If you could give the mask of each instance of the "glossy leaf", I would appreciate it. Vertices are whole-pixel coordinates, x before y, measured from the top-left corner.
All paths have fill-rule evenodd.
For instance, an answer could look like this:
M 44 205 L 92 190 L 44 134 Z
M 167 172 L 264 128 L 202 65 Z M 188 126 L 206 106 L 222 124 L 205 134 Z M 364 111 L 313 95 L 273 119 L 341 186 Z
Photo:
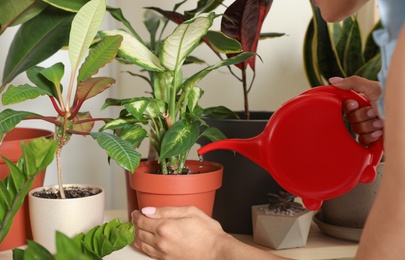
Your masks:
M 0 93 L 5 85 L 15 78 L 18 75 L 33 66 L 45 60 L 58 51 L 67 41 L 69 37 L 70 25 L 74 15 L 50 6 L 32 19 L 28 23 L 24 23 L 17 32 L 11 44 L 6 61 L 3 73 L 2 86 L 0 89 Z
M 256 52 L 262 26 L 263 23 L 269 11 L 273 1 L 271 0 L 235 0 L 225 11 L 221 23 L 221 31 L 230 37 L 239 41 L 242 45 L 243 52 Z M 243 67 L 246 69 L 249 65 L 254 72 L 255 70 L 255 55 L 249 59 L 245 61 Z M 241 63 L 237 67 L 242 68 Z
M 227 138 L 218 128 L 212 127 L 208 127 L 210 128 L 205 129 L 203 133 L 201 135 L 207 138 L 211 141 L 213 142 L 225 139 Z
M 347 75 L 354 75 L 359 68 L 364 65 L 364 60 L 362 50 L 362 43 L 360 30 L 359 25 L 357 19 L 354 19 L 353 23 L 350 29 L 350 33 L 349 33 L 345 48 L 344 54 L 343 65 L 345 71 Z
M 242 46 L 238 41 L 234 39 L 229 37 L 223 33 L 222 32 L 214 31 L 209 30 L 205 36 L 206 38 L 209 42 L 211 47 L 217 52 L 227 54 L 234 53 L 238 53 L 242 51 Z
M 22 111 L 17 111 L 10 109 L 6 109 L 1 112 L 0 113 L 0 140 L 2 140 L 4 134 L 10 131 L 15 128 L 15 126 L 19 123 L 24 119 L 29 118 L 42 118 L 42 116 L 38 114 L 30 112 Z
M 315 34 L 314 23 L 314 19 L 311 19 L 306 32 L 304 40 L 303 56 L 304 58 L 304 65 L 307 78 L 311 86 L 320 86 L 324 84 L 322 78 L 320 71 L 318 70 L 317 59 L 316 55 L 313 55 L 316 47 L 316 42 L 314 42 L 316 39 L 314 35 Z
M 113 60 L 117 53 L 122 41 L 122 36 L 119 35 L 115 36 L 108 36 L 104 37 L 102 41 L 94 48 L 92 48 L 89 54 L 80 68 L 78 78 L 78 82 L 84 81 L 94 75 L 98 73 L 99 69 L 105 66 L 105 65 Z
M 122 139 L 126 141 L 131 143 L 134 148 L 136 148 L 140 145 L 143 140 L 147 135 L 147 131 L 144 129 L 139 125 L 130 125 L 122 128 L 119 133 L 118 136 Z
M 75 116 L 74 121 L 75 122 L 72 129 L 79 132 L 84 133 L 88 133 L 92 130 L 94 125 L 94 121 L 88 119 L 92 119 L 92 117 L 89 112 L 82 112 L 80 113 L 79 113 Z
M 163 65 L 167 68 L 172 71 L 177 71 L 183 63 L 188 55 L 197 47 L 200 42 L 201 38 L 206 34 L 208 30 L 211 26 L 216 14 L 211 13 L 206 15 L 201 15 L 185 22 L 176 27 L 172 34 L 171 34 L 164 40 L 160 54 L 160 58 Z
M 31 19 L 37 15 L 49 5 L 41 1 L 29 0 L 21 0 L 17 1 L 13 0 L 1 0 L 0 19 L 0 36 L 7 27 L 16 25 L 21 24 Z
M 76 71 L 79 67 L 79 65 L 86 54 L 88 49 L 97 33 L 97 32 L 100 27 L 106 11 L 106 5 L 105 0 L 92 0 L 82 7 L 81 9 L 74 18 L 72 22 L 72 26 L 69 37 L 69 56 L 72 67 L 72 71 Z
M 3 105 L 7 105 L 19 103 L 29 99 L 34 99 L 40 96 L 46 95 L 49 94 L 49 93 L 37 87 L 34 87 L 27 84 L 23 84 L 25 85 L 16 86 L 10 85 L 10 86 L 7 90 L 2 96 L 2 101 Z
M 132 63 L 137 65 L 148 70 L 162 72 L 165 70 L 161 65 L 159 59 L 145 46 L 138 40 L 135 37 L 124 31 L 116 30 L 112 30 L 108 31 L 101 31 L 100 34 L 101 36 L 108 35 L 120 35 L 124 38 L 119 49 L 118 54 L 121 57 L 126 59 Z
M 29 69 L 28 69 L 26 73 L 29 80 L 39 88 L 43 90 L 51 96 L 57 97 L 57 91 L 54 84 L 45 78 L 41 73 L 41 71 L 45 68 L 38 66 L 34 66 Z M 60 86 L 60 90 L 63 91 L 63 88 L 61 84 Z
M 45 78 L 51 82 L 56 86 L 60 86 L 59 85 L 64 74 L 64 64 L 60 62 L 55 64 L 50 67 L 42 69 L 40 72 Z
M 220 119 L 231 118 L 237 119 L 238 117 L 238 115 L 234 112 L 228 108 L 223 106 L 215 106 L 217 107 L 212 107 L 204 109 L 202 115 L 204 117 L 216 119 Z
M 86 4 L 89 0 L 68 0 L 70 1 L 62 0 L 41 0 L 60 9 L 71 12 L 78 12 L 80 8 Z
M 0 241 L 2 241 L 8 232 L 11 226 L 13 218 L 23 203 L 26 195 L 32 186 L 35 176 L 41 172 L 52 162 L 57 146 L 57 142 L 51 139 L 47 139 L 43 138 L 32 139 L 29 143 L 22 142 L 21 146 L 23 154 L 18 165 L 14 165 L 11 161 L 3 157 L 3 158 L 10 170 L 10 174 L 5 179 L 0 181 Z
M 188 123 L 185 119 L 181 119 L 175 123 L 172 127 L 170 127 L 164 136 L 161 145 L 161 152 L 159 156 L 159 162 L 163 162 L 163 159 L 178 155 L 190 149 L 196 142 L 198 138 L 199 132 L 199 127 L 197 122 Z
M 113 84 L 115 83 L 115 79 L 107 77 L 97 77 L 95 78 L 90 78 L 85 81 L 81 81 L 78 86 L 77 88 L 75 100 L 76 106 L 80 107 L 84 101 L 93 97 L 101 93 L 107 89 Z
M 380 49 L 378 45 L 375 42 L 373 38 L 373 32 L 382 28 L 383 27 L 380 19 L 374 26 L 368 35 L 366 41 L 363 55 L 366 62 L 367 62 L 374 57 L 380 53 Z
M 114 135 L 107 133 L 95 132 L 89 133 L 98 143 L 103 149 L 105 149 L 108 155 L 117 162 L 118 165 L 131 172 L 133 172 L 138 166 L 141 158 L 141 154 L 139 152 L 135 151 L 130 143 L 125 141 Z

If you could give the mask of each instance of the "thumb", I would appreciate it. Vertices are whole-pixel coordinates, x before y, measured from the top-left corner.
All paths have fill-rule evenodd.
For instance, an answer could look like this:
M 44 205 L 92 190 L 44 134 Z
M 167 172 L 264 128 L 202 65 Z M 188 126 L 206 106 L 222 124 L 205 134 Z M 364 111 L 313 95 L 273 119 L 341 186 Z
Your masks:
M 193 207 L 146 207 L 141 209 L 141 212 L 146 216 L 150 218 L 156 219 L 165 218 L 181 218 L 188 217 L 192 215 L 198 214 L 199 210 L 197 208 Z

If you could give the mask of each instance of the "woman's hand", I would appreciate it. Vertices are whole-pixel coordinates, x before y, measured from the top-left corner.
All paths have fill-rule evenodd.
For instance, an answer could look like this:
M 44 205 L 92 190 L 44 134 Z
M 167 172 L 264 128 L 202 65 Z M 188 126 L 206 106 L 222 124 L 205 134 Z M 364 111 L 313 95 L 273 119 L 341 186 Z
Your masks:
M 381 88 L 379 82 L 370 80 L 356 76 L 352 76 L 347 78 L 334 77 L 329 79 L 329 82 L 336 87 L 347 90 L 353 90 L 365 96 L 370 102 L 371 106 L 359 108 L 358 102 L 354 100 L 347 100 L 345 103 L 345 108 L 348 120 L 352 123 L 352 130 L 359 135 L 359 142 L 365 145 L 367 145 L 379 139 L 383 134 L 383 122 L 377 115 L 377 101 L 381 93 Z
M 163 207 L 155 208 L 149 207 L 132 213 L 132 220 L 136 229 L 136 246 L 151 257 L 159 259 L 174 259 L 178 260 L 183 259 L 217 259 L 221 243 L 229 239 L 230 236 L 223 231 L 219 223 L 208 216 L 201 211 L 194 207 Z

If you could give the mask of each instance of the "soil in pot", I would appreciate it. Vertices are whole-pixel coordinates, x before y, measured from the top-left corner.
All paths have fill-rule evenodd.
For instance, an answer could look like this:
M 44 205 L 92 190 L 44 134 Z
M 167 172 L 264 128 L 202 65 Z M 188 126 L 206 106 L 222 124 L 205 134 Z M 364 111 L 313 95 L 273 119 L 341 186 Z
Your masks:
M 84 187 L 72 186 L 64 189 L 66 198 L 68 199 L 73 198 L 80 198 L 92 196 L 100 193 L 101 189 L 94 187 Z M 59 190 L 55 191 L 54 189 L 47 189 L 43 188 L 45 189 L 32 193 L 33 197 L 52 199 L 61 199 L 60 193 Z

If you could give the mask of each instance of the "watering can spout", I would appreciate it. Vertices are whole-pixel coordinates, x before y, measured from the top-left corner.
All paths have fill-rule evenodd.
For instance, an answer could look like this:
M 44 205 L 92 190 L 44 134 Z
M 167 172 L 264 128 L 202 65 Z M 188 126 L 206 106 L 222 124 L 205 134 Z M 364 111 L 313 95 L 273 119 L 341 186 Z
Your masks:
M 229 150 L 234 151 L 241 154 L 260 166 L 264 169 L 269 172 L 268 166 L 265 159 L 263 154 L 262 141 L 260 135 L 249 139 L 227 139 L 214 142 L 206 145 L 197 150 L 199 156 L 203 155 L 209 152 L 216 150 Z

